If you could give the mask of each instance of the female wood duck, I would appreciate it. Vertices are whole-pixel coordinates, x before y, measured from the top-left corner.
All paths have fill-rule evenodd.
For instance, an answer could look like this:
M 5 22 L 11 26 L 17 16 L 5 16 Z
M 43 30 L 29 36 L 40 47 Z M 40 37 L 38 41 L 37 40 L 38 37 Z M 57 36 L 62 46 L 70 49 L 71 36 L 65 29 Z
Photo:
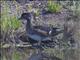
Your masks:
M 23 13 L 20 18 L 25 24 L 26 28 L 26 32 L 28 32 L 26 34 L 28 38 L 30 38 L 32 42 L 37 41 L 35 42 L 40 42 L 51 41 L 51 37 L 49 36 L 55 36 L 59 34 L 60 33 L 62 33 L 62 31 L 57 31 L 61 29 L 57 28 L 53 28 L 44 26 L 32 26 L 31 21 L 31 13 Z

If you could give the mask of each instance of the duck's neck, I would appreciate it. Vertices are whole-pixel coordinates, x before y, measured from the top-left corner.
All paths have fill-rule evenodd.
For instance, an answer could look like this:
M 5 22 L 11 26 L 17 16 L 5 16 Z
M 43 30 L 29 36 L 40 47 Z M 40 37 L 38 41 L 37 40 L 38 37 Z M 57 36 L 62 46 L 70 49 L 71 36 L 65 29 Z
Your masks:
M 31 22 L 32 21 L 28 20 L 27 19 L 26 30 L 30 30 L 31 28 Z

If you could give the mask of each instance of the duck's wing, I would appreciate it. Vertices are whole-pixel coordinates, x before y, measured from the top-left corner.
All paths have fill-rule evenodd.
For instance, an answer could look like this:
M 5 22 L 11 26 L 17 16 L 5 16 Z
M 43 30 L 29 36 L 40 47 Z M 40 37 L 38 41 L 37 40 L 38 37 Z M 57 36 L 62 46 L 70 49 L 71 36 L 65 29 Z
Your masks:
M 51 27 L 43 26 L 34 26 L 34 29 L 38 31 L 38 32 L 45 33 L 49 35 L 51 34 L 55 35 L 56 33 L 56 35 L 61 32 L 61 29 L 56 27 L 52 27 L 51 29 Z
M 37 29 L 48 32 L 51 30 L 50 27 L 44 26 L 33 26 L 34 29 Z
M 48 36 L 47 32 L 39 29 L 30 29 L 32 30 L 28 31 L 28 34 L 36 35 L 35 34 L 40 36 L 44 36 L 42 37 Z
M 48 31 L 43 30 L 39 29 L 35 29 L 36 32 L 43 35 L 48 36 Z

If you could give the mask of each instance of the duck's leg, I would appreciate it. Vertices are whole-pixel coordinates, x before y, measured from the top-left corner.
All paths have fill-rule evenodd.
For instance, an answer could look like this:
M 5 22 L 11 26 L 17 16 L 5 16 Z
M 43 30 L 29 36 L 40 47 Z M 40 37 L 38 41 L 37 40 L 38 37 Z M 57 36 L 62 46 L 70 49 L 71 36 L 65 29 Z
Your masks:
M 38 43 L 38 47 L 37 52 L 38 53 L 40 54 L 42 52 L 43 48 L 42 49 L 42 45 L 41 41 L 42 43 L 41 39 Z
M 38 43 L 39 47 L 41 45 L 41 41 L 39 41 Z
M 41 48 L 41 39 L 38 43 L 38 47 Z

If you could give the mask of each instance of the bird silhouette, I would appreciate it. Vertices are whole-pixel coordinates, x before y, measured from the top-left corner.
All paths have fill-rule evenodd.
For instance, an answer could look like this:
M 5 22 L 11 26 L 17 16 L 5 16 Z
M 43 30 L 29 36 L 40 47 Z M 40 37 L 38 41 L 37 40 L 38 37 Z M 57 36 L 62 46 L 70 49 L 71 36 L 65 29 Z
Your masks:
M 62 33 L 62 30 L 60 30 L 60 28 L 53 27 L 41 26 L 42 25 L 36 26 L 32 26 L 31 21 L 31 13 L 23 13 L 19 19 L 25 22 L 26 20 L 26 25 L 25 23 L 26 29 L 26 33 L 27 31 L 26 35 L 29 39 L 29 42 L 32 42 L 30 43 L 35 42 L 39 42 L 37 43 L 41 44 L 41 42 L 52 41 L 51 38 L 52 35 L 53 37 L 59 34 L 60 33 Z M 60 31 L 58 31 L 59 29 Z

